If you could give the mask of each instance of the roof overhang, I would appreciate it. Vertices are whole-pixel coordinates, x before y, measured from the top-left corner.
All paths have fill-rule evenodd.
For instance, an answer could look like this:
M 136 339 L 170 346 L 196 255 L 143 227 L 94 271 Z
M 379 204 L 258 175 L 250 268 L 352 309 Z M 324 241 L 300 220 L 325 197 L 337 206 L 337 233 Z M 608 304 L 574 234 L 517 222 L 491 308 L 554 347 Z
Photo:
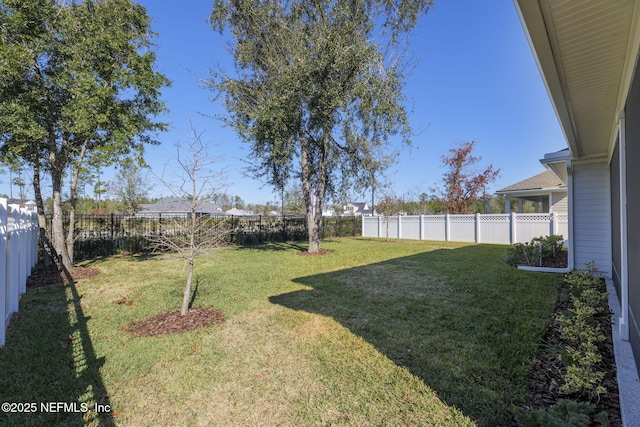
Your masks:
M 565 186 L 568 185 L 568 176 L 567 161 L 571 161 L 571 155 L 568 148 L 557 152 L 545 154 L 543 159 L 539 160 L 542 165 L 548 170 L 556 175 L 562 182 Z
M 592 0 L 570 1 L 544 0 L 513 0 L 567 142 L 572 158 L 605 158 L 609 156 L 616 138 L 618 113 L 623 110 L 637 61 L 640 42 L 640 0 L 622 0 L 610 1 Z

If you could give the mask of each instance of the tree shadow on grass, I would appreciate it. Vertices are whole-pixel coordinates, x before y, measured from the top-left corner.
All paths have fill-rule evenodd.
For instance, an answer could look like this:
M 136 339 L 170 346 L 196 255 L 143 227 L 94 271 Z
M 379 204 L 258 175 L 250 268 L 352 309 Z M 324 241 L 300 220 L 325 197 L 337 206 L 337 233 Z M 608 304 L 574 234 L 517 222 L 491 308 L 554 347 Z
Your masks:
M 550 319 L 556 292 L 546 287 L 551 303 L 532 304 L 533 293 L 545 293 L 543 280 L 529 275 L 525 281 L 521 273 L 502 264 L 498 258 L 505 248 L 485 246 L 469 246 L 456 249 L 443 249 L 344 270 L 297 278 L 296 282 L 311 288 L 271 297 L 271 302 L 293 309 L 329 316 L 374 346 L 396 364 L 405 367 L 432 389 L 446 404 L 454 406 L 481 425 L 507 425 L 512 419 L 512 404 L 523 396 L 539 341 L 531 342 L 531 331 L 541 339 L 544 330 Z M 531 295 L 519 299 L 518 292 Z
M 302 242 L 294 241 L 290 241 L 286 242 L 275 242 L 263 243 L 251 245 L 244 245 L 236 247 L 241 250 L 247 250 L 270 251 L 285 251 L 289 250 L 306 251 L 307 247 L 306 243 Z
M 37 287 L 28 287 L 27 292 L 21 298 L 19 312 L 14 314 L 9 326 L 5 347 L 0 349 L 0 402 L 13 402 L 15 411 L 0 411 L 0 425 L 56 425 L 65 426 L 86 425 L 115 426 L 109 396 L 100 373 L 105 358 L 98 358 L 94 350 L 87 324 L 90 318 L 84 314 L 76 284 L 67 271 L 59 274 L 58 283 Z

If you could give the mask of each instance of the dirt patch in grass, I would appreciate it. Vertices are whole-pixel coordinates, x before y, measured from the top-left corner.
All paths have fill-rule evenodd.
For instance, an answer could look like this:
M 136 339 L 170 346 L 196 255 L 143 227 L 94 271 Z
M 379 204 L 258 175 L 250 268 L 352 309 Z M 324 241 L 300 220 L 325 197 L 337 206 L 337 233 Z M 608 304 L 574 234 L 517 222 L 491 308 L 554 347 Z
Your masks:
M 334 251 L 323 249 L 320 250 L 316 252 L 301 251 L 296 253 L 298 254 L 296 255 L 303 256 L 322 256 L 327 255 L 332 253 Z
M 33 270 L 28 278 L 26 284 L 27 288 L 36 288 L 47 285 L 68 283 L 68 279 L 64 273 L 55 265 L 52 265 L 47 268 L 37 268 Z M 70 272 L 72 280 L 75 281 L 94 277 L 100 274 L 100 272 L 97 268 L 82 266 L 84 267 L 75 267 Z
M 153 317 L 140 321 L 132 323 L 123 329 L 130 335 L 137 337 L 147 337 L 177 333 L 181 333 L 206 327 L 215 324 L 221 324 L 224 320 L 224 316 L 220 311 L 209 308 L 196 307 L 190 309 L 184 316 L 180 315 L 180 310 L 162 313 Z

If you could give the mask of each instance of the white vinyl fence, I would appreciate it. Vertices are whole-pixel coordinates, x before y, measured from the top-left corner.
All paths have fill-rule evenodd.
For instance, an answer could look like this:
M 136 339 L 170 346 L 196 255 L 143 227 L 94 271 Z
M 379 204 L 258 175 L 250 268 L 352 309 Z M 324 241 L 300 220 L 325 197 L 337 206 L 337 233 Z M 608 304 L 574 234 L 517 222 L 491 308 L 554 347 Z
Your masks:
M 7 326 L 12 314 L 18 311 L 19 296 L 26 292 L 26 280 L 37 260 L 38 240 L 38 221 L 36 212 L 28 212 L 17 205 L 7 205 L 7 199 L 0 198 L 0 347 L 5 344 Z
M 509 244 L 529 242 L 536 237 L 552 235 L 562 235 L 566 241 L 568 237 L 568 215 L 555 213 L 529 214 L 509 213 L 511 214 L 431 215 L 382 217 L 383 216 L 362 216 L 362 237 L 371 237 L 386 238 L 388 229 L 388 237 L 404 239 L 467 242 L 501 244 Z

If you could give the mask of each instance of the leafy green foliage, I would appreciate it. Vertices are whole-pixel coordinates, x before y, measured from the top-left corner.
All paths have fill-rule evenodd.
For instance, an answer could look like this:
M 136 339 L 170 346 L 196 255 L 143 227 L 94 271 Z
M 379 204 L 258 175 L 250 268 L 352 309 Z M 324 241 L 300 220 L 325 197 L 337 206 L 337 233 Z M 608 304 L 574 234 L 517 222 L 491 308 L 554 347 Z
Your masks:
M 215 0 L 210 19 L 213 28 L 221 32 L 228 28 L 233 38 L 230 46 L 234 57 L 237 76 L 214 73 L 210 82 L 211 89 L 224 98 L 229 115 L 226 120 L 251 147 L 250 172 L 281 190 L 290 178 L 299 178 L 307 215 L 309 235 L 309 251 L 319 251 L 319 229 L 324 198 L 353 186 L 363 188 L 370 185 L 374 172 L 384 169 L 392 160 L 387 148 L 390 138 L 397 135 L 408 144 L 411 133 L 402 89 L 405 76 L 403 70 L 404 38 L 416 24 L 418 18 L 429 10 L 432 1 L 331 0 L 276 2 Z
M 141 161 L 144 144 L 154 142 L 149 133 L 165 129 L 165 124 L 152 119 L 166 109 L 160 98 L 160 88 L 168 84 L 168 79 L 153 69 L 155 58 L 150 41 L 150 21 L 144 8 L 128 0 L 114 0 L 73 2 L 4 0 L 0 6 L 0 100 L 0 151 L 5 156 L 22 159 L 34 168 L 34 180 L 39 182 L 41 169 L 50 172 L 53 191 L 53 245 L 68 269 L 72 264 L 72 227 L 68 227 L 67 246 L 65 242 L 61 202 L 63 176 L 71 169 L 71 214 L 74 212 L 78 180 L 86 161 L 105 166 L 128 156 Z M 42 200 L 37 184 L 35 200 Z
M 589 402 L 578 402 L 565 399 L 561 399 L 547 410 L 543 409 L 530 412 L 526 412 L 520 408 L 517 412 L 518 420 L 522 427 L 585 427 L 590 425 L 590 419 L 589 415 L 595 410 L 595 405 Z M 606 419 L 606 412 L 604 416 Z
M 600 346 L 605 340 L 601 319 L 609 317 L 609 312 L 607 302 L 607 296 L 602 279 L 592 275 L 588 269 L 580 272 L 568 274 L 566 279 L 569 285 L 570 299 L 572 306 L 567 312 L 559 315 L 557 319 L 561 328 L 561 336 L 565 343 L 566 357 L 564 361 L 566 368 L 565 382 L 561 388 L 561 392 L 568 395 L 573 394 L 584 395 L 591 399 L 606 393 L 606 389 L 600 384 L 605 374 L 601 366 L 602 358 Z
M 503 261 L 509 265 L 515 266 L 519 265 L 530 266 L 542 266 L 545 260 L 555 256 L 558 252 L 562 250 L 564 240 L 562 235 L 552 235 L 548 236 L 542 236 L 534 238 L 529 242 L 521 243 L 517 243 L 510 248 L 503 256 Z

